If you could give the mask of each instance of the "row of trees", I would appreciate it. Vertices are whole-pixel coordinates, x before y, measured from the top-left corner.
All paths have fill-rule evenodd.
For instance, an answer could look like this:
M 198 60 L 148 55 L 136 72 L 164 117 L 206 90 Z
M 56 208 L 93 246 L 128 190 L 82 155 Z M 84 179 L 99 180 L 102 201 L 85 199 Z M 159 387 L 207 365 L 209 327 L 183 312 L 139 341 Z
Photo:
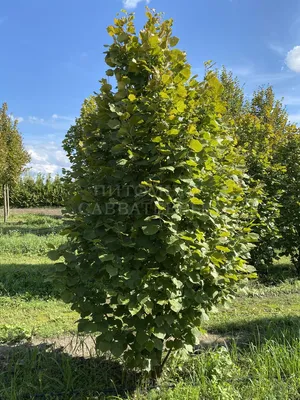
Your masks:
M 226 107 L 224 118 L 231 128 L 237 140 L 239 151 L 243 152 L 246 163 L 247 172 L 255 185 L 262 185 L 262 200 L 259 207 L 255 230 L 259 235 L 260 239 L 252 253 L 252 261 L 259 271 L 266 271 L 272 263 L 274 258 L 278 258 L 282 255 L 290 256 L 296 269 L 300 273 L 300 140 L 300 129 L 294 124 L 289 121 L 288 114 L 282 100 L 276 99 L 272 86 L 262 87 L 255 92 L 250 100 L 245 101 L 243 89 L 237 79 L 229 72 L 224 69 L 218 74 L 224 88 L 222 97 Z
M 51 177 L 50 174 L 46 176 L 39 174 L 32 176 L 28 174 L 23 175 L 15 182 L 10 191 L 10 203 L 12 207 L 20 208 L 37 207 L 63 207 L 66 191 L 63 181 L 59 175 Z M 0 205 L 4 204 L 3 198 L 0 193 Z
M 24 148 L 21 135 L 18 130 L 18 124 L 17 120 L 13 120 L 8 113 L 8 108 L 5 102 L 0 109 L 0 184 L 2 188 L 4 207 L 4 221 L 5 223 L 9 215 L 10 201 L 10 197 L 9 192 L 11 187 L 14 186 L 24 169 L 24 167 L 30 160 L 29 155 Z

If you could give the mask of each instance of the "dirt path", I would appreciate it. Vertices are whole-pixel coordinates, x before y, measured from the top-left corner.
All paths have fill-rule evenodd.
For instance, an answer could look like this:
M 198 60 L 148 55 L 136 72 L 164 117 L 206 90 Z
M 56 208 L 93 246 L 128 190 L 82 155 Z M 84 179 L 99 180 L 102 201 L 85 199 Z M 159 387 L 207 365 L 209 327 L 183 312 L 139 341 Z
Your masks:
M 10 211 L 10 215 L 31 214 L 49 215 L 52 216 L 60 216 L 62 215 L 61 208 L 12 208 Z M 3 211 L 1 208 L 0 213 L 0 215 L 3 215 Z
M 95 337 L 86 335 L 87 336 L 67 335 L 65 336 L 61 336 L 45 339 L 34 337 L 29 341 L 22 341 L 21 343 L 13 344 L 4 344 L 0 345 L 0 361 L 9 353 L 21 347 L 24 349 L 37 348 L 53 351 L 59 350 L 73 357 L 81 357 L 88 358 L 96 356 L 95 343 Z M 232 338 L 214 334 L 206 334 L 199 337 L 199 341 L 195 348 L 196 353 L 202 350 L 200 349 L 211 347 L 225 346 L 229 345 Z

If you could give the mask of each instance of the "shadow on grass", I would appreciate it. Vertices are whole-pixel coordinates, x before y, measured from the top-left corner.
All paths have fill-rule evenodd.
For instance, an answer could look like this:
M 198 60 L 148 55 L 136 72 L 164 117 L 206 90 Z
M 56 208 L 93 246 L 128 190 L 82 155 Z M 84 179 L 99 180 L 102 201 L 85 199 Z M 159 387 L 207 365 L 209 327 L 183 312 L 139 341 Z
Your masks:
M 276 263 L 264 270 L 258 270 L 259 281 L 265 285 L 277 285 L 283 282 L 287 281 L 291 281 L 299 279 L 299 275 L 296 269 L 292 263 Z
M 300 316 L 288 316 L 284 317 L 275 317 L 256 319 L 246 322 L 235 322 L 221 323 L 213 332 L 219 334 L 228 338 L 228 342 L 235 341 L 238 346 L 247 346 L 251 343 L 258 344 L 262 344 L 267 341 L 272 340 L 281 343 L 291 342 L 295 340 L 300 340 Z
M 118 396 L 127 398 L 127 394 L 132 393 L 140 383 L 142 377 L 137 373 L 127 370 L 119 363 L 103 357 L 92 357 L 88 358 L 75 356 L 64 353 L 62 348 L 55 348 L 51 345 L 45 344 L 34 346 L 30 344 L 22 344 L 14 347 L 0 346 L 0 400 L 16 399 L 20 400 L 27 399 L 82 399 L 93 398 L 88 396 L 100 396 L 94 398 L 105 399 L 109 396 Z
M 33 266 L 26 264 L 4 264 L 0 265 L 0 296 L 15 296 L 17 295 L 29 297 L 37 297 L 42 298 L 57 297 L 58 294 L 51 283 L 46 280 L 48 276 L 53 270 L 54 266 L 50 264 L 34 264 Z

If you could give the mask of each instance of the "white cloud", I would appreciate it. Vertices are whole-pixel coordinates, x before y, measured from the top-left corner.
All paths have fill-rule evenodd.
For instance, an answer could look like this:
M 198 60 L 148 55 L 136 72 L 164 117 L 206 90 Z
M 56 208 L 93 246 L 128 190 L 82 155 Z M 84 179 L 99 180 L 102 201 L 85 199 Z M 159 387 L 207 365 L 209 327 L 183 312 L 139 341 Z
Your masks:
M 148 4 L 150 3 L 150 0 L 123 0 L 123 4 L 125 8 L 129 9 L 133 9 L 137 7 L 138 3 L 139 3 L 143 1 L 145 1 L 147 5 Z
M 14 117 L 11 113 L 9 117 L 10 117 L 10 118 L 13 122 L 17 120 L 19 124 L 20 123 L 24 121 L 24 118 L 22 117 Z
M 35 150 L 31 149 L 28 149 L 28 153 L 30 154 L 32 164 L 33 163 L 43 161 L 43 162 L 47 162 L 48 158 L 48 155 L 44 153 L 44 155 L 41 154 L 43 153 L 38 154 Z
M 61 171 L 60 167 L 54 164 L 42 164 L 34 163 L 29 166 L 30 168 L 30 172 L 34 174 L 40 174 L 38 173 L 44 174 L 48 174 L 55 175 L 60 173 Z
M 58 162 L 63 165 L 66 166 L 69 164 L 69 161 L 64 151 L 62 150 L 57 150 L 55 153 L 55 157 Z
M 28 118 L 28 122 L 36 124 L 44 124 L 45 120 L 44 119 L 33 116 L 29 116 Z
M 268 46 L 271 50 L 279 55 L 283 56 L 285 53 L 285 51 L 283 47 L 279 45 L 273 43 L 269 43 Z
M 53 114 L 51 117 L 46 119 L 34 116 L 30 116 L 26 119 L 22 120 L 25 122 L 28 122 L 32 124 L 45 126 L 46 127 L 53 129 L 57 132 L 63 132 L 65 133 L 69 129 L 71 125 L 75 123 L 75 118 L 70 116 L 64 116 L 56 114 Z
M 289 69 L 297 73 L 300 73 L 300 46 L 295 46 L 294 48 L 287 53 L 286 59 L 286 63 Z
M 29 163 L 28 167 L 30 168 L 30 172 L 34 174 L 40 173 L 45 174 L 57 174 L 62 172 L 62 168 L 69 168 L 70 164 L 68 159 L 60 144 L 53 141 L 46 143 L 42 144 L 35 142 L 33 142 L 25 147 L 29 153 L 31 157 L 30 165 Z
M 74 122 L 74 118 L 73 117 L 65 116 L 61 116 L 57 114 L 53 114 L 52 117 L 52 119 L 57 120 L 63 120 L 67 121 Z
M 253 74 L 253 70 L 252 66 L 248 66 L 246 65 L 244 66 L 239 66 L 229 67 L 228 69 L 233 72 L 234 75 L 243 76 L 243 77 L 248 76 Z

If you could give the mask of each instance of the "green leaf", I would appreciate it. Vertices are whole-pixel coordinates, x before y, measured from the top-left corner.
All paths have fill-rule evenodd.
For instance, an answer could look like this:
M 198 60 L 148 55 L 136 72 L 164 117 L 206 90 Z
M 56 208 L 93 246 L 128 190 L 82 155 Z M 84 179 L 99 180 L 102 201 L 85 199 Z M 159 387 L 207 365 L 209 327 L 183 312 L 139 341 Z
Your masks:
M 110 350 L 111 350 L 111 344 L 108 342 L 106 342 L 98 340 L 96 342 L 96 348 L 102 352 L 106 352 Z
M 104 255 L 100 255 L 99 258 L 102 262 L 105 262 L 114 260 L 115 257 L 114 254 L 102 254 Z
M 178 38 L 174 36 L 170 38 L 170 42 L 169 42 L 171 47 L 173 47 L 177 45 L 179 41 L 179 38 Z
M 145 331 L 139 331 L 136 336 L 136 339 L 139 344 L 143 346 L 148 340 L 149 338 Z
M 57 263 L 56 265 L 55 263 L 55 267 L 56 271 L 62 272 L 66 270 L 67 269 L 67 265 L 63 263 Z
M 120 121 L 115 119 L 110 120 L 108 123 L 107 123 L 110 128 L 113 129 L 118 129 L 120 126 Z
M 127 41 L 129 37 L 129 35 L 124 32 L 120 34 L 119 34 L 117 38 L 119 42 L 122 42 L 120 43 Z
M 138 304 L 140 305 L 133 307 L 129 305 L 129 311 L 132 316 L 133 316 L 137 314 L 138 314 L 142 307 L 142 304 Z
M 172 311 L 176 312 L 177 313 L 181 311 L 182 309 L 182 305 L 178 300 L 174 299 L 170 300 L 169 301 L 169 302 L 171 306 Z
M 143 226 L 142 229 L 144 233 L 144 234 L 149 236 L 154 235 L 159 231 L 160 227 L 160 226 L 155 224 L 151 224 L 149 225 Z
M 110 277 L 113 277 L 117 275 L 118 273 L 118 268 L 117 268 L 110 264 L 106 265 L 105 264 L 105 268 L 108 273 L 109 273 Z
M 47 253 L 47 254 L 50 259 L 54 261 L 58 260 L 60 258 L 60 254 L 59 251 L 55 250 L 52 250 Z
M 66 290 L 61 293 L 61 298 L 64 302 L 68 303 L 72 301 L 74 296 L 73 293 L 67 290 Z

